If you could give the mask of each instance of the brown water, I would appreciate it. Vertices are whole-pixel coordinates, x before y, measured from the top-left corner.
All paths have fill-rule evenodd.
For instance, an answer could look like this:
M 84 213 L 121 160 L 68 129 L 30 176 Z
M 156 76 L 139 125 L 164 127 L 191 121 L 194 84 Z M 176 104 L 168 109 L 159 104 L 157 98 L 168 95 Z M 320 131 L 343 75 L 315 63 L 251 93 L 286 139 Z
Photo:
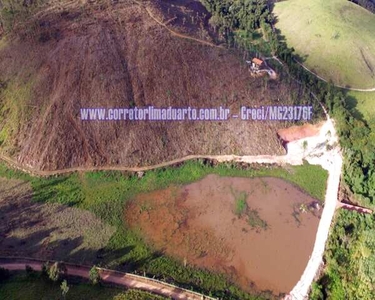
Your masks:
M 181 187 L 173 187 L 163 190 L 141 195 L 130 204 L 126 211 L 126 219 L 131 227 L 138 229 L 147 242 L 157 249 L 180 259 L 188 264 L 224 273 L 246 290 L 272 290 L 276 295 L 289 292 L 297 282 L 302 274 L 312 251 L 319 220 L 318 212 L 309 209 L 316 200 L 305 194 L 289 183 L 277 178 L 233 178 L 210 175 L 200 181 Z M 240 211 L 235 207 L 242 199 L 246 199 L 247 208 Z

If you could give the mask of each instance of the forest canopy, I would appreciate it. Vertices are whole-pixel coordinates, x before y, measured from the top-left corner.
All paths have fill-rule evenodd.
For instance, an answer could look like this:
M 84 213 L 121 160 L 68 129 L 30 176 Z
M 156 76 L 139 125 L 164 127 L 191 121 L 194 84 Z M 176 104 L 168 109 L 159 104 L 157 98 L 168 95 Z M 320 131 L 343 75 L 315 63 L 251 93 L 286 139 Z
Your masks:
M 375 0 L 349 0 L 349 1 L 361 6 L 362 7 L 373 13 L 375 13 Z

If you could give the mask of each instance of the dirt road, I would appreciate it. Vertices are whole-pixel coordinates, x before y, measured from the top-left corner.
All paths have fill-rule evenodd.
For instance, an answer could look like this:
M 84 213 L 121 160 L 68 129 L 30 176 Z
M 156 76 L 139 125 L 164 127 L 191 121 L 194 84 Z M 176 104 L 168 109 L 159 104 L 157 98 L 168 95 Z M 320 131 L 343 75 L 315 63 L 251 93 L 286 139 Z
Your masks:
M 107 283 L 119 285 L 129 288 L 139 289 L 166 297 L 178 300 L 195 300 L 210 299 L 214 300 L 214 298 L 203 296 L 203 295 L 186 290 L 158 281 L 135 275 L 99 268 L 100 277 L 104 283 Z M 7 258 L 1 259 L 0 257 L 0 267 L 13 271 L 25 270 L 26 264 L 37 271 L 41 271 L 44 261 L 38 261 L 31 259 L 19 259 L 15 258 L 13 259 Z M 90 267 L 84 266 L 65 264 L 67 270 L 66 275 L 71 276 L 75 276 L 87 279 L 89 279 L 89 275 Z
M 289 295 L 284 298 L 287 300 L 301 300 L 308 299 L 308 293 L 310 288 L 319 269 L 323 262 L 323 257 L 325 246 L 329 233 L 333 217 L 335 212 L 338 195 L 343 160 L 339 146 L 337 146 L 330 151 L 324 151 L 321 146 L 316 149 L 310 149 L 310 155 L 305 159 L 312 164 L 319 164 L 329 172 L 329 174 L 325 198 L 324 208 L 317 232 L 314 248 L 306 268 L 300 279 Z M 338 140 L 333 122 L 329 117 L 325 129 L 322 133 L 326 132 L 326 136 L 328 137 L 337 145 Z M 321 152 L 319 153 L 319 148 Z
M 150 9 L 150 8 L 141 3 L 141 2 L 134 0 L 137 4 L 141 6 L 154 21 L 163 27 L 171 33 L 171 35 L 181 38 L 186 39 L 200 43 L 207 46 L 219 48 L 225 48 L 221 45 L 217 45 L 213 43 L 203 40 L 199 39 L 183 34 L 177 32 L 167 26 L 167 22 L 165 23 L 162 22 L 157 18 L 155 16 Z
M 262 155 L 252 156 L 222 155 L 190 155 L 180 158 L 160 163 L 155 165 L 139 167 L 110 166 L 92 167 L 83 167 L 67 168 L 49 171 L 41 170 L 22 164 L 11 158 L 0 153 L 0 159 L 7 163 L 12 167 L 36 176 L 50 176 L 61 175 L 76 172 L 105 171 L 119 171 L 142 172 L 175 165 L 189 160 L 200 159 L 205 159 L 216 160 L 220 162 L 242 162 L 249 163 L 272 164 L 283 165 L 288 164 L 295 165 L 299 165 L 303 164 L 303 160 L 309 156 L 313 155 L 317 155 L 316 150 L 313 146 L 325 144 L 328 140 L 325 135 L 327 132 L 331 131 L 335 132 L 332 120 L 325 122 L 325 123 L 320 130 L 321 134 L 317 136 L 307 138 L 291 142 L 288 145 L 287 155 L 281 156 Z M 337 136 L 331 136 L 331 143 L 333 143 L 337 140 Z M 305 150 L 302 144 L 305 140 L 309 146 Z M 318 149 L 317 151 L 321 153 L 325 151 L 325 149 Z M 317 160 L 316 164 L 321 164 L 321 161 Z
M 335 87 L 351 91 L 366 92 L 375 92 L 375 86 L 374 88 L 364 89 L 356 88 L 346 87 L 338 85 L 334 85 Z M 309 69 L 304 65 L 296 60 L 294 60 L 294 61 L 307 71 L 319 79 L 327 83 L 329 83 L 328 81 L 314 72 Z

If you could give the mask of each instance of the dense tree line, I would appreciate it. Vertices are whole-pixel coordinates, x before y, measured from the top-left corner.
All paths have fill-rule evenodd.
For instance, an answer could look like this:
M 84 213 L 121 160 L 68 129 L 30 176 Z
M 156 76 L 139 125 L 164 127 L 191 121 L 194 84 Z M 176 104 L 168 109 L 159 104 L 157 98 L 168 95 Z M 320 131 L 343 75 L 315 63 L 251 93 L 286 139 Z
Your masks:
M 274 17 L 270 10 L 270 8 L 267 0 L 200 0 L 205 6 L 212 16 L 210 20 L 211 25 L 218 30 L 223 35 L 230 46 L 233 46 L 234 42 L 234 32 L 237 30 L 243 30 L 250 34 L 251 34 L 256 30 L 261 29 L 267 40 L 272 40 L 273 36 L 272 25 L 274 21 Z
M 242 29 L 251 31 L 261 27 L 262 22 L 269 23 L 273 21 L 273 18 L 268 6 L 267 0 L 256 0 L 258 1 L 250 0 L 202 0 L 203 3 L 212 15 L 212 17 L 218 26 L 226 28 L 231 30 Z
M 374 287 L 375 283 L 375 224 L 374 217 L 370 215 L 364 215 L 343 210 L 338 213 L 335 221 L 335 225 L 332 230 L 328 241 L 326 247 L 325 255 L 326 267 L 322 276 L 313 286 L 310 300 L 335 299 L 375 299 L 375 291 Z
M 349 0 L 349 1 L 361 6 L 362 7 L 368 10 L 373 13 L 375 13 L 375 0 Z

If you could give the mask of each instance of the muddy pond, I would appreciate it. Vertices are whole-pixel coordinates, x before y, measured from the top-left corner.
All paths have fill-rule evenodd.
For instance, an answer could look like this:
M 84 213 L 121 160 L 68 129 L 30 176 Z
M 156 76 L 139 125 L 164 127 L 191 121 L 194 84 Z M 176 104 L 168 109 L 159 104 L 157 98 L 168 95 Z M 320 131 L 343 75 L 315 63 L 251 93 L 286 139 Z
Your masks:
M 129 204 L 125 212 L 125 218 L 130 227 L 138 231 L 149 245 L 188 264 L 225 274 L 245 290 L 271 290 L 276 295 L 289 292 L 299 280 L 306 266 L 313 247 L 321 212 L 316 207 L 317 200 L 307 195 L 294 185 L 277 178 L 242 178 L 220 177 L 216 175 L 209 175 L 200 181 L 184 186 L 172 186 L 167 189 L 140 195 Z

